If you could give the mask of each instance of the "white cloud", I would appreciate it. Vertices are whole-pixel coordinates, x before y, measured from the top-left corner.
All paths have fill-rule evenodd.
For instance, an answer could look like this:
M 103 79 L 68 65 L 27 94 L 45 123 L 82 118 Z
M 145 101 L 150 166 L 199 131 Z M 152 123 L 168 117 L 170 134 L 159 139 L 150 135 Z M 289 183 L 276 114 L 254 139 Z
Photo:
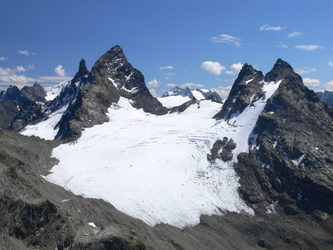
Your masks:
M 241 40 L 238 38 L 228 34 L 221 34 L 216 37 L 213 37 L 211 38 L 212 42 L 219 43 L 225 43 L 233 45 L 239 48 L 241 44 L 240 43 Z
M 54 70 L 55 72 L 58 76 L 62 76 L 62 77 L 66 75 L 64 67 L 60 64 L 57 66 L 56 66 Z
M 320 80 L 318 79 L 308 78 L 304 78 L 303 81 L 306 86 L 315 87 L 320 86 Z
M 5 84 L 22 84 L 27 85 L 31 83 L 38 82 L 42 83 L 43 82 L 58 82 L 71 79 L 71 77 L 61 76 L 42 76 L 35 78 L 21 74 L 29 70 L 33 70 L 34 69 L 34 65 L 29 65 L 28 67 L 18 66 L 14 68 L 8 68 L 0 67 L 0 82 L 2 82 Z
M 284 48 L 284 49 L 288 48 L 288 45 L 284 44 L 280 44 L 276 46 L 279 48 Z
M 302 68 L 304 69 L 300 68 L 296 70 L 297 73 L 302 75 L 303 74 L 307 74 L 313 72 L 317 71 L 315 70 L 317 69 L 313 67 L 311 68 Z
M 34 53 L 27 50 L 18 50 L 17 52 L 21 55 L 29 56 L 34 55 Z
M 223 99 L 227 98 L 231 89 L 232 85 L 228 86 L 220 86 L 217 88 L 212 88 L 209 90 L 217 92 L 221 97 Z
M 234 72 L 239 73 L 240 69 L 241 70 L 243 66 L 243 64 L 239 62 L 234 64 L 233 65 L 232 63 L 231 68 Z
M 189 83 L 185 83 L 180 86 L 185 88 L 186 87 L 191 88 L 196 87 L 201 88 L 199 87 L 204 87 L 204 85 L 199 83 L 187 82 Z
M 225 71 L 225 66 L 221 65 L 219 62 L 215 61 L 205 61 L 201 64 L 201 68 L 205 70 L 210 74 L 215 75 L 219 75 L 221 74 L 224 69 Z
M 178 85 L 174 83 L 169 83 L 165 85 L 168 87 L 176 87 Z
M 333 62 L 331 61 L 329 61 L 328 64 L 329 66 L 333 67 Z
M 290 38 L 294 38 L 299 37 L 303 34 L 301 32 L 293 31 L 295 32 L 291 32 L 288 36 Z
M 8 58 L 1 56 L 0 58 L 0 62 L 3 62 L 8 60 Z
M 264 25 L 263 24 L 260 28 L 260 31 L 280 31 L 286 29 L 286 27 L 278 26 L 271 26 L 267 24 Z
M 327 90 L 331 90 L 332 92 L 333 88 L 333 80 L 331 81 L 330 81 L 326 83 L 325 82 L 325 86 Z
M 163 70 L 173 70 L 174 68 L 174 66 L 170 65 L 166 65 L 168 66 L 161 66 L 160 69 Z
M 157 87 L 161 84 L 160 83 L 158 80 L 154 79 L 152 80 L 148 82 L 147 81 L 147 85 L 151 86 L 152 87 Z
M 309 51 L 313 51 L 314 50 L 324 48 L 321 46 L 317 45 L 313 45 L 309 44 L 311 45 L 295 45 L 295 48 L 298 49 Z
M 153 97 L 154 97 L 158 98 L 159 96 L 157 93 L 155 89 L 149 89 L 149 90 Z
M 239 73 L 243 66 L 243 64 L 239 62 L 237 63 L 235 63 L 230 66 L 230 70 L 225 71 L 226 74 L 229 75 L 234 75 Z

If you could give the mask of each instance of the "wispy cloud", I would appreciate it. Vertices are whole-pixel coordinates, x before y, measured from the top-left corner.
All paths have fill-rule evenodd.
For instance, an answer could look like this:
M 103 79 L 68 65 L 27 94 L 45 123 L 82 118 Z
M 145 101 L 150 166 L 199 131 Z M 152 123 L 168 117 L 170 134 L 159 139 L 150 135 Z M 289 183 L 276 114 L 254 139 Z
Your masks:
M 286 29 L 286 27 L 280 26 L 273 26 L 266 24 L 264 25 L 262 25 L 259 30 L 262 31 L 280 31 Z
M 189 83 L 185 83 L 180 86 L 183 87 L 190 87 L 188 88 L 198 87 L 196 88 L 204 87 L 204 85 L 199 83 L 187 82 Z
M 280 44 L 276 46 L 279 48 L 287 49 L 288 47 L 288 45 L 286 44 Z
M 331 61 L 329 61 L 328 64 L 329 66 L 333 67 L 333 62 Z
M 201 63 L 201 68 L 208 72 L 210 74 L 215 75 L 219 75 L 221 74 L 224 69 L 225 71 L 225 66 L 221 65 L 219 62 L 215 61 L 205 61 Z
M 234 36 L 227 34 L 221 34 L 216 37 L 212 37 L 211 40 L 212 42 L 219 43 L 225 43 L 230 44 L 237 47 L 238 49 L 241 45 L 240 41 L 242 40 Z
M 8 60 L 8 58 L 1 56 L 0 58 L 0 62 L 3 62 Z
M 27 50 L 18 50 L 17 53 L 21 55 L 29 56 L 34 55 L 34 53 Z
M 306 86 L 315 87 L 320 86 L 320 80 L 318 79 L 308 78 L 304 78 L 303 81 Z
M 333 79 L 332 81 L 326 82 L 325 85 L 326 89 L 329 90 L 333 90 Z
M 307 51 L 311 51 L 323 48 L 322 46 L 309 44 L 307 45 L 295 45 L 295 48 L 298 49 L 304 50 Z
M 174 83 L 169 83 L 165 85 L 168 87 L 176 87 L 178 85 Z
M 297 73 L 301 75 L 304 74 L 306 74 L 311 73 L 316 71 L 316 68 L 314 67 L 310 68 L 300 68 L 296 70 Z
M 173 70 L 174 68 L 174 66 L 170 65 L 166 65 L 168 66 L 161 66 L 160 69 L 163 70 Z
M 154 79 L 148 82 L 147 83 L 148 86 L 154 87 L 158 87 L 160 84 L 160 82 L 156 79 Z
M 289 33 L 288 37 L 290 38 L 294 38 L 302 36 L 302 33 L 300 32 L 295 31 L 290 33 Z

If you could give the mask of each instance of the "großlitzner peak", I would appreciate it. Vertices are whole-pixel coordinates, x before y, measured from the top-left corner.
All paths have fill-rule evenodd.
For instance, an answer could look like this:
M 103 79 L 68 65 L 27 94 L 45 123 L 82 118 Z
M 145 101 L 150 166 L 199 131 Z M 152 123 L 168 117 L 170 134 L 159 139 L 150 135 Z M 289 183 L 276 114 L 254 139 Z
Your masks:
M 142 108 L 146 112 L 160 115 L 165 114 L 169 111 L 154 97 L 153 97 L 146 86 L 144 78 L 141 72 L 134 68 L 128 61 L 120 46 L 113 47 L 98 59 L 92 68 L 86 83 L 80 87 L 77 97 L 74 102 L 70 103 L 66 112 L 57 125 L 59 128 L 56 138 L 62 139 L 79 136 L 83 128 L 90 127 L 108 121 L 109 119 L 106 114 L 108 109 L 112 103 L 117 103 L 121 97 L 132 100 L 132 105 L 138 109 Z

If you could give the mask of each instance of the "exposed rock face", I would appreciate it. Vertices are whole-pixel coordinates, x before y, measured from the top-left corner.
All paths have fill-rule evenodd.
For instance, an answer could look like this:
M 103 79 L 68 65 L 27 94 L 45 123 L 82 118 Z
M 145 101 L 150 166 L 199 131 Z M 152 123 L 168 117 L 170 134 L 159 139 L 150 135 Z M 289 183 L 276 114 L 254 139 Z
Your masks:
M 328 108 L 312 91 L 305 87 L 300 76 L 293 72 L 287 63 L 278 60 L 272 71 L 266 75 L 265 79 L 272 80 L 283 79 L 277 91 L 268 101 L 256 124 L 253 133 L 258 137 L 249 153 L 239 155 L 238 162 L 235 167 L 240 176 L 241 187 L 240 191 L 245 199 L 250 203 L 260 207 L 263 211 L 274 204 L 281 206 L 285 214 L 291 215 L 308 213 L 313 214 L 326 213 L 333 214 L 333 168 L 333 149 L 332 145 L 333 137 L 333 120 Z
M 235 115 L 241 113 L 245 108 L 264 96 L 264 92 L 262 90 L 264 76 L 263 76 L 262 72 L 255 69 L 250 65 L 246 64 L 245 63 L 237 78 L 232 88 L 228 97 L 223 106 L 222 110 L 213 117 L 216 119 L 221 119 L 225 118 L 228 119 Z
M 66 113 L 58 124 L 59 130 L 56 139 L 75 138 L 79 136 L 83 128 L 88 127 L 108 121 L 107 110 L 112 103 L 118 102 L 120 97 L 124 97 L 132 100 L 132 105 L 137 108 L 141 108 L 146 112 L 160 115 L 165 114 L 169 111 L 161 105 L 158 100 L 151 95 L 145 84 L 143 75 L 128 62 L 122 50 L 119 46 L 115 46 L 97 60 L 90 73 L 87 82 L 80 89 L 75 101 L 71 103 Z
M 220 159 L 225 162 L 232 160 L 233 156 L 232 150 L 233 151 L 236 147 L 236 146 L 235 142 L 231 139 L 227 140 L 229 139 L 226 137 L 224 137 L 223 140 L 218 140 L 214 143 L 212 148 L 211 150 L 211 154 L 209 154 L 208 153 L 207 158 L 210 162 L 214 163 L 216 159 Z
M 26 97 L 32 101 L 37 102 L 45 103 L 46 102 L 45 95 L 46 97 L 46 93 L 43 87 L 39 84 L 36 83 L 32 86 L 24 86 L 21 90 L 21 91 Z
M 30 100 L 15 86 L 10 86 L 3 94 L 0 100 L 0 128 L 7 129 L 9 128 L 12 122 L 15 118 L 21 111 L 21 110 L 28 111 L 26 110 L 36 109 L 36 110 L 38 114 L 38 108 L 35 102 L 34 102 Z
M 316 92 L 317 96 L 325 103 L 330 106 L 333 106 L 333 92 L 331 91 L 326 91 L 322 92 Z

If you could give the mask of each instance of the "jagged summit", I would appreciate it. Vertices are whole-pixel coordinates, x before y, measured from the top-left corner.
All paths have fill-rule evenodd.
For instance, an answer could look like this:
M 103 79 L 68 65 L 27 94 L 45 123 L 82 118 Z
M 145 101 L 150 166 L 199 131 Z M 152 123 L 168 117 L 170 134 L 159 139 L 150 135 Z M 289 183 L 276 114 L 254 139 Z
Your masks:
M 37 102 L 45 103 L 46 101 L 45 96 L 46 98 L 46 92 L 44 88 L 39 84 L 37 83 L 35 83 L 31 86 L 24 86 L 21 90 L 22 93 L 28 98 L 32 101 Z
M 70 104 L 66 112 L 58 124 L 59 130 L 56 138 L 61 139 L 79 136 L 82 129 L 88 127 L 108 121 L 109 119 L 106 114 L 108 109 L 112 103 L 117 103 L 121 97 L 123 97 L 131 100 L 134 107 L 139 109 L 141 108 L 146 112 L 159 115 L 168 113 L 168 109 L 164 107 L 157 99 L 153 97 L 146 86 L 143 74 L 132 66 L 128 61 L 120 46 L 118 45 L 113 47 L 98 59 L 92 68 L 86 83 L 80 87 L 78 94 L 74 101 Z
M 264 80 L 267 82 L 274 81 L 274 82 L 282 79 L 289 75 L 294 74 L 296 74 L 295 73 L 292 67 L 286 62 L 279 58 L 274 65 L 271 71 L 266 74 Z
M 262 90 L 263 85 L 262 81 L 264 77 L 261 71 L 257 70 L 249 64 L 244 64 L 230 92 L 228 97 L 223 106 L 221 111 L 213 117 L 217 119 L 221 119 L 225 118 L 228 119 L 235 115 L 241 113 L 246 107 L 260 98 L 263 97 L 264 93 Z
M 79 64 L 79 68 L 77 72 L 72 80 L 72 83 L 76 83 L 74 82 L 78 81 L 84 77 L 87 77 L 89 73 L 88 69 L 87 69 L 85 60 L 83 59 L 81 59 Z

